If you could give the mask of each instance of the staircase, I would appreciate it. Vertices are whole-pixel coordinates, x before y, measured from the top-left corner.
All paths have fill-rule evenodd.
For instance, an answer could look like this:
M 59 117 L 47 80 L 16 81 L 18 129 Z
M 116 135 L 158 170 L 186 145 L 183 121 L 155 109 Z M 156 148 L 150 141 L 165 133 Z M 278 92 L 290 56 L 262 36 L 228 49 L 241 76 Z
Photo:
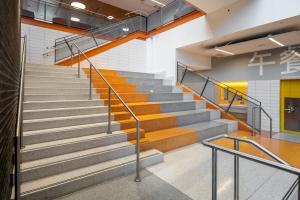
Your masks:
M 27 65 L 25 75 L 24 117 L 23 126 L 25 147 L 21 152 L 22 159 L 21 172 L 22 179 L 21 192 L 22 199 L 52 199 L 104 181 L 114 177 L 135 172 L 135 124 L 129 113 L 112 94 L 112 134 L 106 134 L 108 116 L 107 112 L 108 96 L 108 90 L 102 81 L 97 77 L 96 72 L 92 72 L 93 94 L 93 100 L 88 100 L 89 94 L 89 69 L 83 69 L 80 78 L 77 77 L 77 69 L 38 65 Z M 156 74 L 106 70 L 99 70 L 115 89 L 139 118 L 141 123 L 141 167 L 143 168 L 163 161 L 163 152 L 178 148 L 217 135 L 237 131 L 237 121 L 220 119 L 220 111 L 206 108 L 206 102 L 202 100 L 194 100 L 193 94 L 185 92 L 178 86 L 172 86 L 171 82 Z

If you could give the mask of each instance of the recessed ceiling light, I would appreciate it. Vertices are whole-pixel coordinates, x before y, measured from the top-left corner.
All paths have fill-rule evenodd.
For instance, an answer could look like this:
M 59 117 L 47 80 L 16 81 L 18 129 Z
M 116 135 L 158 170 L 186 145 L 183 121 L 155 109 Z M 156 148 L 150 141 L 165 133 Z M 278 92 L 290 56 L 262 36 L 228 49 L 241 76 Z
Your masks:
M 111 20 L 114 19 L 114 16 L 107 16 L 107 19 Z
M 87 7 L 85 5 L 79 2 L 73 2 L 72 1 L 71 6 L 77 9 L 84 9 Z
M 80 20 L 80 19 L 75 17 L 71 17 L 70 20 L 75 22 L 79 22 Z
M 285 46 L 285 45 L 276 40 L 270 36 L 268 36 L 268 39 L 280 46 L 282 47 Z
M 216 48 L 215 49 L 215 50 L 226 54 L 233 55 L 234 55 L 234 53 L 223 50 Z
M 125 32 L 128 32 L 129 30 L 129 28 L 127 27 L 125 27 L 121 29 Z
M 162 7 L 166 6 L 167 5 L 156 0 L 150 0 L 153 2 L 157 4 Z

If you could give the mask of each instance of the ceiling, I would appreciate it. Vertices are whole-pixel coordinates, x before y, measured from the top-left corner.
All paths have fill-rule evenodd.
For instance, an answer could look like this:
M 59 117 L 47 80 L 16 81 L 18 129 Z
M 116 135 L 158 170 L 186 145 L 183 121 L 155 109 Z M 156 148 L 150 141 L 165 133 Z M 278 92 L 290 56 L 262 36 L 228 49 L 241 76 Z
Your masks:
M 72 2 L 77 1 L 82 3 L 86 5 L 86 10 L 91 11 L 97 14 L 105 16 L 113 16 L 117 19 L 122 19 L 126 17 L 126 15 L 129 11 L 125 9 L 123 9 L 119 7 L 114 6 L 110 4 L 105 3 L 98 0 L 56 0 L 56 1 L 71 5 Z
M 236 2 L 240 0 L 185 0 L 196 7 L 201 10 L 208 14 L 209 13 L 211 13 L 219 9 Z
M 135 12 L 142 15 L 147 16 L 156 11 L 161 7 L 160 5 L 156 3 L 151 0 L 96 0 L 98 1 L 106 3 L 114 6 L 131 12 Z M 175 0 L 155 0 L 158 2 L 162 3 L 166 5 L 174 1 Z
M 240 54 L 258 51 L 270 49 L 279 48 L 280 46 L 274 43 L 268 39 L 267 35 L 272 35 L 273 38 L 286 45 L 286 46 L 291 45 L 300 44 L 300 16 L 293 17 L 264 25 L 249 29 L 231 34 L 214 38 L 196 43 L 186 46 L 179 48 L 182 50 L 202 55 L 211 56 L 231 56 L 228 54 L 219 52 L 215 50 L 215 46 L 222 50 L 228 51 L 235 54 L 235 55 Z

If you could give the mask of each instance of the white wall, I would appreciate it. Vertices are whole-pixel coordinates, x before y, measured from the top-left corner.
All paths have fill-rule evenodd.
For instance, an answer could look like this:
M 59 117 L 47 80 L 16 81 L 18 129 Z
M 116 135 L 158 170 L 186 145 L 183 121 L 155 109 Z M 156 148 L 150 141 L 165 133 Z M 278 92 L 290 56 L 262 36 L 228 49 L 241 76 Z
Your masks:
M 54 46 L 55 42 L 55 39 L 66 36 L 71 34 L 69 33 L 40 27 L 21 23 L 21 33 L 22 35 L 27 34 L 28 38 L 27 57 L 27 61 L 28 63 L 37 64 L 46 64 L 50 65 L 54 63 L 54 53 L 49 56 L 43 56 L 43 53 L 50 51 L 45 48 L 48 47 Z
M 211 69 L 211 57 L 208 56 L 204 56 L 196 53 L 189 52 L 179 49 L 177 49 L 176 54 L 176 60 L 187 65 L 193 69 L 196 70 L 207 70 Z
M 252 81 L 248 81 L 248 95 L 252 97 L 257 99 L 262 102 L 262 106 L 272 118 L 273 122 L 273 131 L 275 132 L 279 132 L 280 116 L 280 80 L 256 80 Z M 262 129 L 265 130 L 269 130 L 269 120 L 262 112 Z
M 96 66 L 98 68 L 112 69 L 119 70 L 128 71 L 145 72 L 147 68 L 146 53 L 146 41 L 136 39 L 116 47 L 98 55 L 91 57 L 90 59 Z M 87 61 L 83 61 L 82 63 L 81 61 L 82 66 L 86 66 L 88 65 Z
M 218 36 L 222 36 L 258 26 L 294 16 L 300 15 L 300 0 L 240 0 L 233 4 L 227 6 L 214 12 L 208 14 L 204 17 L 199 18 L 170 30 L 162 33 L 147 40 L 147 55 L 148 65 L 147 72 L 158 72 L 165 71 L 169 77 L 175 77 L 176 52 L 176 48 L 207 40 Z M 227 12 L 229 8 L 231 12 Z

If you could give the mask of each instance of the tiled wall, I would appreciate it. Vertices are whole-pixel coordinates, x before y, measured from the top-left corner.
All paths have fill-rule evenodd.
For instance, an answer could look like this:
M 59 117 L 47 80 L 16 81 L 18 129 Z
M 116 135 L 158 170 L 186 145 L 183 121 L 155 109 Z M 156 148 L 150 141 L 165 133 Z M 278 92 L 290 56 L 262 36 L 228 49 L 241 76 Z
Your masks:
M 262 102 L 262 107 L 271 115 L 273 122 L 273 131 L 275 132 L 279 132 L 280 112 L 280 80 L 252 80 L 248 82 L 248 95 L 257 99 Z M 263 113 L 262 115 L 262 129 L 265 130 L 269 130 L 269 121 Z
M 48 47 L 54 46 L 55 42 L 55 39 L 68 35 L 70 35 L 70 33 L 54 30 L 35 26 L 21 23 L 21 33 L 22 35 L 27 34 L 28 38 L 27 58 L 27 62 L 29 63 L 38 64 L 49 64 L 49 65 L 54 63 L 54 55 L 53 53 L 48 56 L 43 56 L 43 52 L 44 53 L 51 51 L 50 49 L 45 49 Z
M 122 45 L 118 46 L 99 55 L 91 57 L 92 62 L 99 68 L 104 68 L 120 70 L 124 70 L 145 72 L 147 70 L 146 63 L 146 42 L 141 40 L 133 40 Z M 54 53 L 50 53 L 49 56 L 43 56 L 43 52 L 44 53 L 51 51 L 51 49 L 45 49 L 48 47 L 54 46 L 55 42 L 55 39 L 68 35 L 70 35 L 70 33 L 49 29 L 30 25 L 25 24 L 21 24 L 21 29 L 22 35 L 27 34 L 29 43 L 28 46 L 27 62 L 37 64 L 54 64 Z M 86 66 L 88 65 L 86 61 L 82 62 L 82 66 Z
M 144 41 L 136 39 L 116 47 L 107 51 L 103 53 L 90 58 L 91 61 L 95 64 L 97 68 L 101 68 L 130 71 L 145 72 L 146 72 L 147 69 L 146 64 L 147 66 L 146 57 L 146 42 Z M 87 61 L 83 61 L 81 66 L 85 66 L 89 64 L 86 62 Z

